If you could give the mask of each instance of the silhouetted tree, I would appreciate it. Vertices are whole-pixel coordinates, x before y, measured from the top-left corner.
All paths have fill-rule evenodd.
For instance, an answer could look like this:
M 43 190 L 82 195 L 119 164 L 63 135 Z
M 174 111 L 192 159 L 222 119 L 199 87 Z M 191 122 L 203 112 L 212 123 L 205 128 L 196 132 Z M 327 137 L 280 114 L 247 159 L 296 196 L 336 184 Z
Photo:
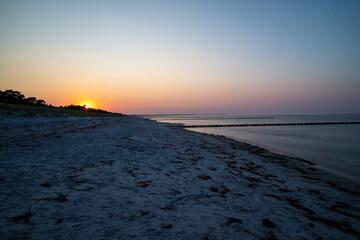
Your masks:
M 35 104 L 35 105 L 40 106 L 45 106 L 46 105 L 45 101 L 40 99 L 41 100 L 37 100 Z
M 44 100 L 39 99 L 39 100 L 34 97 L 25 98 L 25 96 L 18 91 L 14 91 L 11 89 L 3 91 L 0 90 L 0 102 L 11 104 L 21 104 L 32 105 L 41 106 L 46 104 Z
M 35 105 L 37 101 L 38 100 L 34 97 L 30 97 L 26 99 L 25 100 L 25 104 L 31 105 Z
M 25 96 L 18 91 L 14 91 L 10 89 L 10 90 L 1 91 L 0 96 L 0 101 L 5 103 L 16 104 L 20 104 L 24 102 Z

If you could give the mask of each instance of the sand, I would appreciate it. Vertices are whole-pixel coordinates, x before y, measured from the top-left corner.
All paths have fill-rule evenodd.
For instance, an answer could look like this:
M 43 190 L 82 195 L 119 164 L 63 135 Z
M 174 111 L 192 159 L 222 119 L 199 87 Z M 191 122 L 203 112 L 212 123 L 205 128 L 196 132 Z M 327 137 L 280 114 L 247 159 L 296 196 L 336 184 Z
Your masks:
M 359 186 L 346 180 L 317 169 L 309 162 L 275 154 L 261 148 L 222 137 L 191 132 L 169 124 L 161 123 L 130 116 L 109 118 L 16 118 L 0 120 L 0 239 L 7 239 L 297 239 L 360 239 L 360 201 Z

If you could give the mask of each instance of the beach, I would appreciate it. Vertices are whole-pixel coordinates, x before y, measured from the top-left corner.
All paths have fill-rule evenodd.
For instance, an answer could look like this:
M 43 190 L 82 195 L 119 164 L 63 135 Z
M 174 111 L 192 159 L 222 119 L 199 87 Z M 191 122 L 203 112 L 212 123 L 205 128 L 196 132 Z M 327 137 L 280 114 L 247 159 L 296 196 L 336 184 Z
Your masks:
M 249 143 L 266 149 L 272 152 L 293 157 L 302 158 L 315 163 L 315 167 L 343 177 L 360 184 L 360 177 L 358 173 L 360 172 L 360 114 L 331 114 L 281 115 L 222 115 L 177 115 L 145 116 L 143 117 L 162 122 L 173 123 L 180 124 L 192 131 L 215 135 L 221 135 L 234 140 Z
M 313 163 L 305 160 L 276 154 L 255 146 L 223 137 L 187 131 L 172 124 L 157 122 L 132 116 L 113 117 L 24 118 L 18 117 L 0 121 L 0 239 L 7 239 L 360 239 L 360 190 L 358 184 L 315 168 Z

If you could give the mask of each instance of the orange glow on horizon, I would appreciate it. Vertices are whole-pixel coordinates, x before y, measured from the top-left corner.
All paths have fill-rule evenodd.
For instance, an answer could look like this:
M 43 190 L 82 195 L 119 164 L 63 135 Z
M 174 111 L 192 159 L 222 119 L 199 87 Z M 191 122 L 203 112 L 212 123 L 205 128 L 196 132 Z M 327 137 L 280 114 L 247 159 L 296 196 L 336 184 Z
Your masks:
M 77 105 L 84 106 L 86 109 L 95 108 L 95 104 L 91 101 L 85 100 L 87 101 L 82 101 Z

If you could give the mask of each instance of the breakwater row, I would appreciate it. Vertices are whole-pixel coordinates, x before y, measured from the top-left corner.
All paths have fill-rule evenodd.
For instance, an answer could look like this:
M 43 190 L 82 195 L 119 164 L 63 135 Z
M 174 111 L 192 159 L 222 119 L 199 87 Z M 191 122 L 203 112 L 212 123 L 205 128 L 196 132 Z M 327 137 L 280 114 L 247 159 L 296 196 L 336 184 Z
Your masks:
M 335 125 L 354 124 L 360 124 L 360 121 L 344 121 L 340 122 L 304 122 L 284 123 L 262 123 L 242 124 L 225 124 L 205 125 L 185 125 L 180 127 L 187 128 L 209 128 L 228 127 L 259 127 L 278 126 L 288 126 L 307 125 Z

